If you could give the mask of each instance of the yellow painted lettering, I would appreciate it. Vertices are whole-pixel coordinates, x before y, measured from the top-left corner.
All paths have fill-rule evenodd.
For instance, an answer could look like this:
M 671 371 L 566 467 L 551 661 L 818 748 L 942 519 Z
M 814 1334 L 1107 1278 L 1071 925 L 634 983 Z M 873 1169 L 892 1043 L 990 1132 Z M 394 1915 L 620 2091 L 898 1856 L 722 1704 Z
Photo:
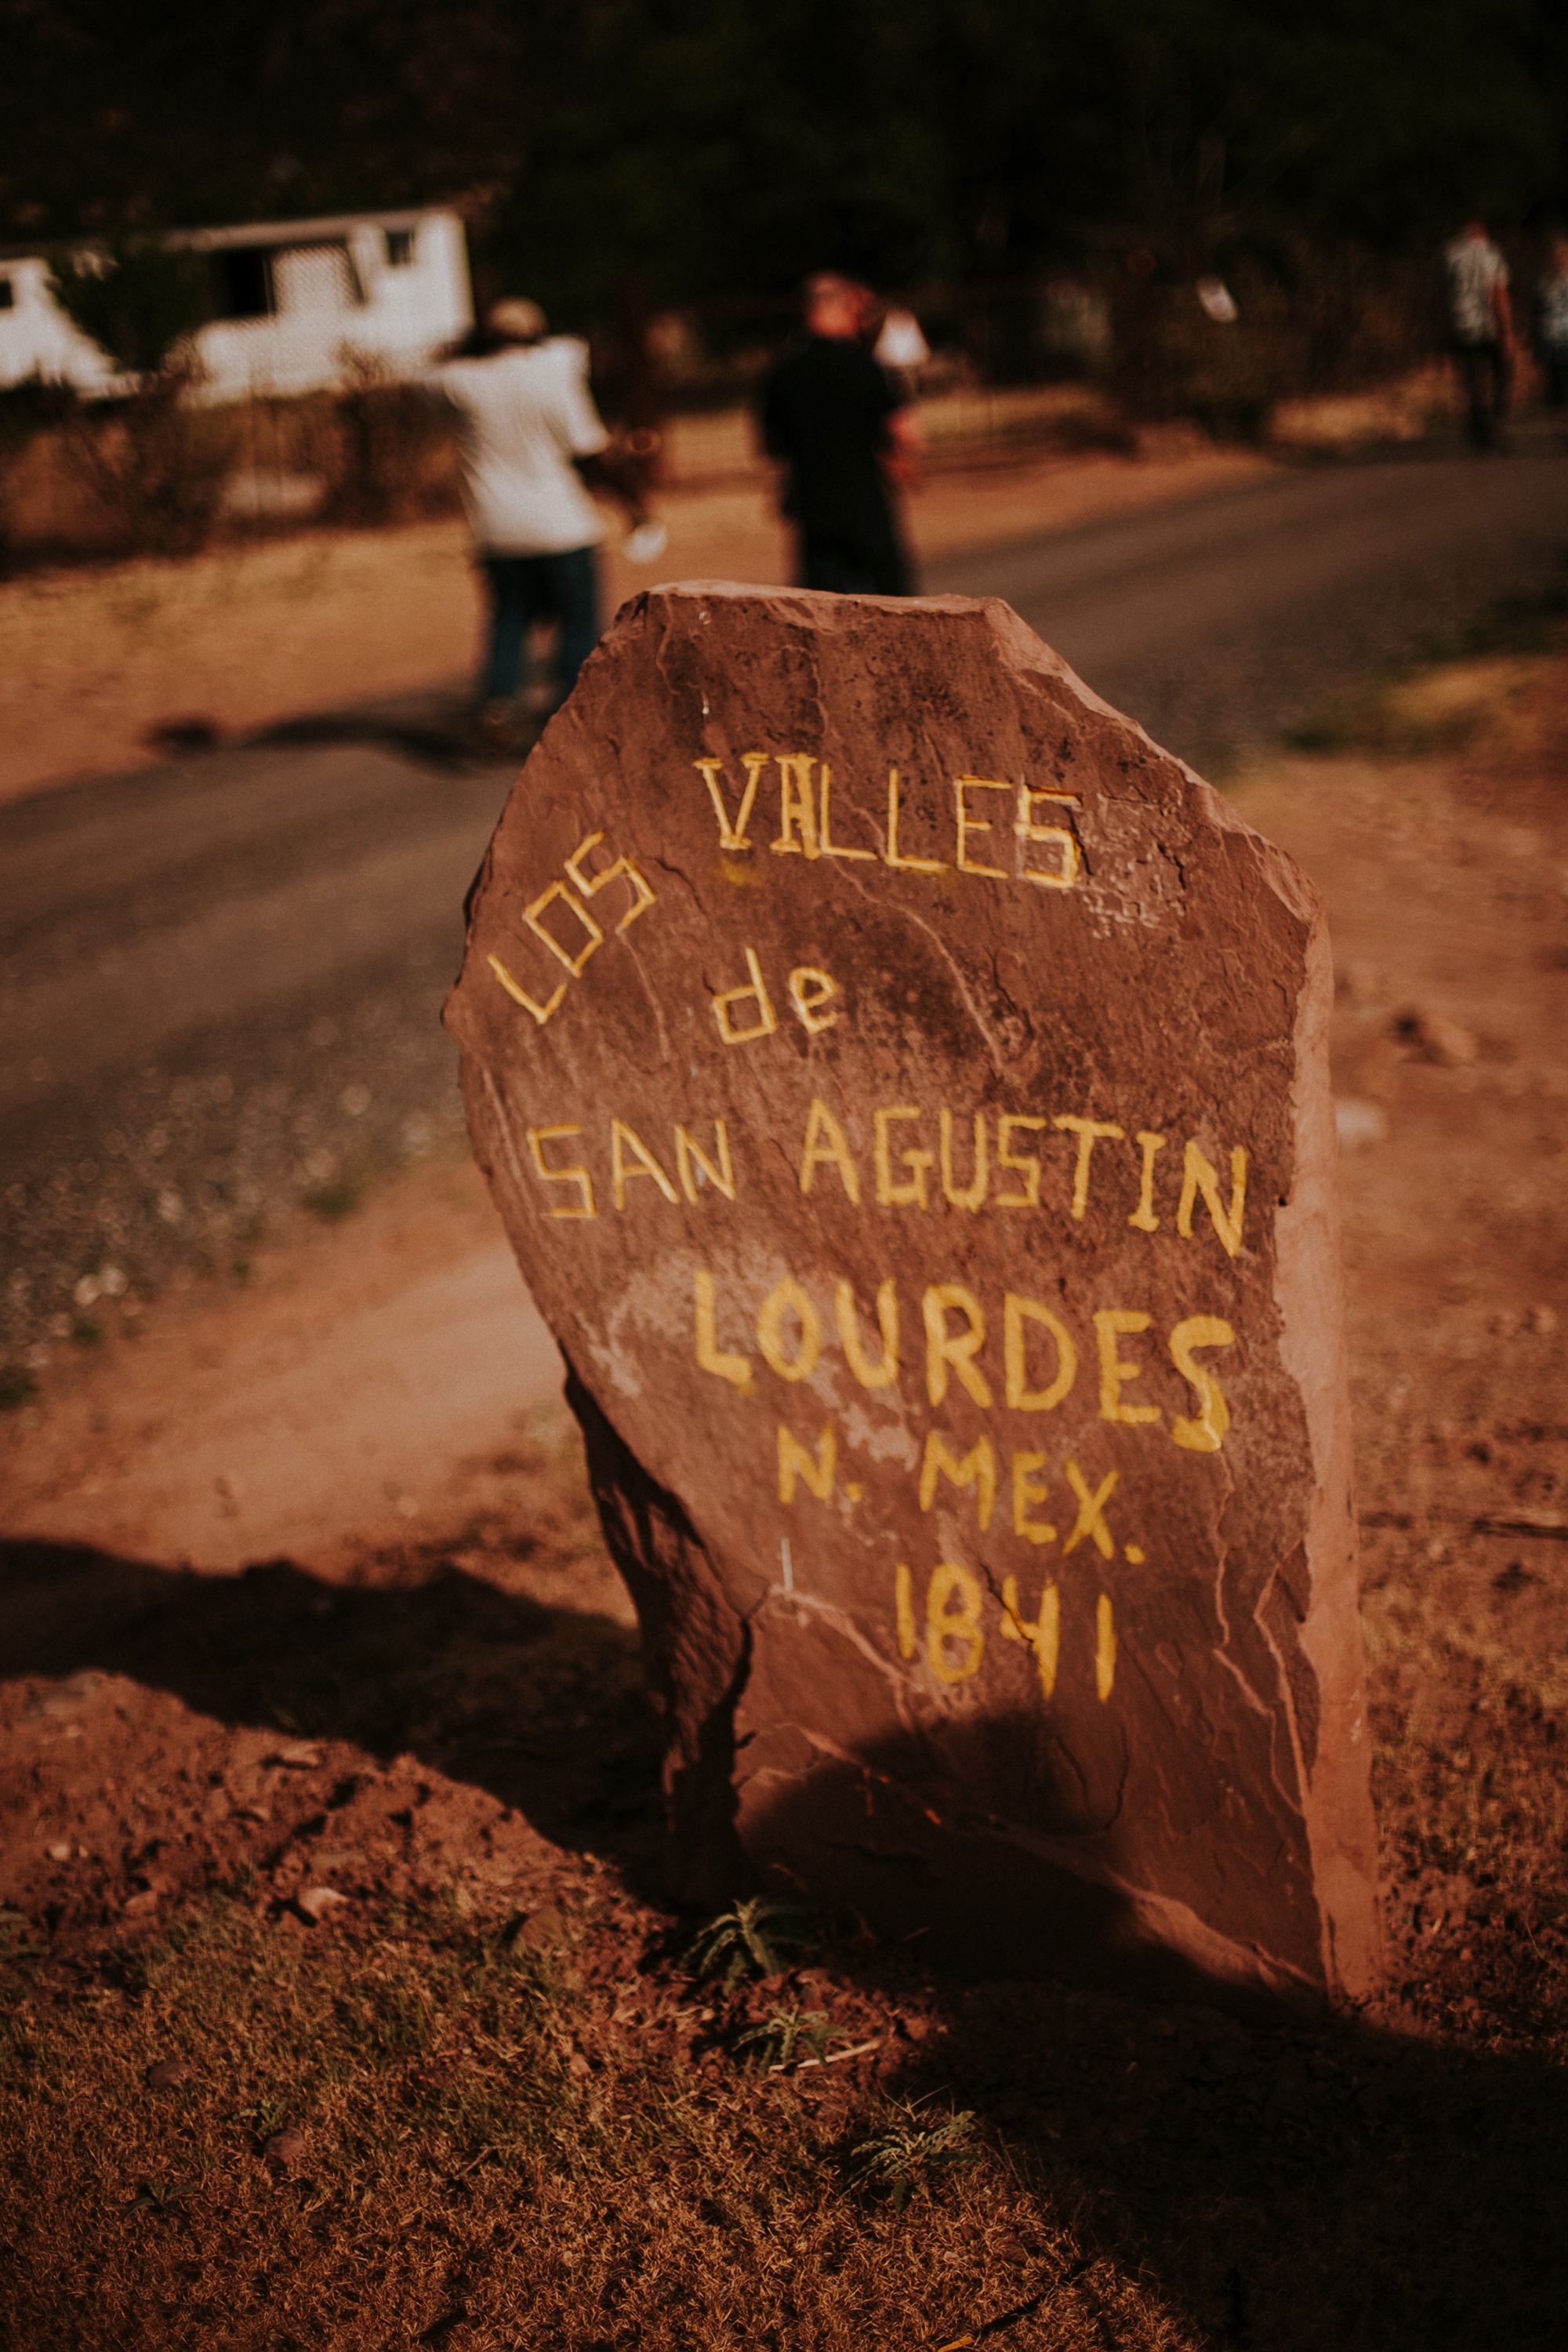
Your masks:
M 1214 1372 L 1194 1361 L 1194 1349 L 1229 1347 L 1235 1343 L 1235 1332 L 1226 1321 L 1201 1315 L 1183 1321 L 1171 1331 L 1168 1351 L 1179 1373 L 1196 1391 L 1199 1410 L 1194 1419 L 1177 1417 L 1173 1420 L 1172 1435 L 1176 1445 L 1193 1451 L 1218 1452 L 1230 1423 L 1229 1409 Z
M 838 1331 L 847 1361 L 859 1385 L 873 1391 L 894 1384 L 899 1368 L 899 1311 L 895 1282 L 889 1278 L 879 1286 L 877 1295 L 877 1311 L 881 1340 L 881 1360 L 873 1365 L 862 1347 L 853 1288 L 848 1281 L 841 1279 L 836 1284 L 836 1314 Z
M 752 1366 L 745 1355 L 721 1350 L 717 1346 L 715 1289 L 711 1273 L 699 1268 L 694 1278 L 695 1306 L 695 1349 L 698 1367 L 730 1382 L 744 1393 L 752 1387 Z
M 989 1180 L 985 1120 L 983 1114 L 974 1114 L 973 1123 L 973 1173 L 970 1184 L 962 1190 L 955 1185 L 952 1165 L 952 1115 L 945 1106 L 940 1112 L 940 1171 L 943 1195 L 952 1206 L 972 1213 L 977 1212 L 984 1202 Z
M 792 1276 L 786 1276 L 770 1293 L 758 1312 L 756 1339 L 764 1360 L 778 1377 L 792 1382 L 810 1378 L 820 1357 L 821 1326 L 815 1306 L 804 1289 Z M 786 1317 L 793 1313 L 800 1327 L 800 1342 L 794 1354 L 786 1354 L 784 1343 Z
M 986 1328 L 984 1313 L 974 1295 L 960 1285 L 947 1284 L 927 1287 L 923 1295 L 922 1309 L 926 1338 L 926 1379 L 929 1400 L 933 1406 L 941 1404 L 946 1397 L 950 1365 L 973 1401 L 985 1410 L 993 1403 L 988 1383 L 973 1360 L 984 1342 Z M 946 1318 L 950 1309 L 964 1314 L 969 1327 L 964 1333 L 950 1336 Z
M 781 833 L 772 845 L 774 854 L 804 854 L 809 861 L 821 855 L 817 834 L 816 804 L 812 790 L 811 772 L 816 763 L 813 754 L 775 754 L 781 776 Z M 798 840 L 795 833 L 797 824 L 801 832 Z
M 542 1026 L 559 1006 L 565 995 L 566 982 L 559 983 L 542 1006 L 522 987 L 504 962 L 493 953 L 487 955 L 487 961 L 504 990 Z
M 1063 1548 L 1065 1555 L 1070 1553 L 1087 1535 L 1102 1556 L 1108 1559 L 1113 1556 L 1114 1543 L 1103 1516 L 1103 1508 L 1115 1490 L 1119 1474 L 1111 1469 L 1092 1495 L 1081 1471 L 1070 1458 L 1063 1463 L 1067 1476 L 1079 1504 L 1074 1527 Z
M 1044 1466 L 1047 1457 L 1043 1453 L 1019 1451 L 1012 1455 L 1012 1517 L 1014 1532 L 1032 1544 L 1040 1545 L 1056 1540 L 1057 1530 L 1054 1525 L 1031 1518 L 1031 1507 L 1047 1500 L 1047 1486 L 1035 1475 Z
M 602 831 L 588 835 L 564 864 L 564 871 L 584 898 L 591 898 L 618 879 L 626 879 L 633 893 L 632 903 L 615 927 L 618 935 L 656 902 L 656 895 L 630 857 L 624 855 L 602 870 L 589 877 L 582 871 L 582 860 L 604 837 Z
M 757 794 L 761 774 L 770 755 L 758 751 L 741 755 L 747 778 L 734 822 L 731 822 L 719 780 L 723 763 L 716 759 L 700 759 L 692 762 L 703 777 L 719 823 L 721 849 L 727 853 L 744 852 L 752 847 L 745 831 Z
M 543 1159 L 543 1146 L 553 1139 L 574 1137 L 583 1132 L 580 1125 L 558 1125 L 550 1127 L 526 1129 L 526 1139 L 536 1171 L 545 1183 L 569 1183 L 578 1187 L 579 1204 L 553 1206 L 545 1212 L 548 1216 L 562 1218 L 595 1218 L 597 1214 L 591 1177 L 584 1166 L 551 1168 Z
M 998 1193 L 994 1205 L 1005 1208 L 1037 1207 L 1039 1202 L 1041 1170 L 1038 1157 L 1018 1157 L 1011 1150 L 1014 1129 L 1040 1130 L 1047 1124 L 1043 1117 L 1028 1115 L 1004 1115 L 998 1120 L 997 1166 L 1025 1176 L 1025 1189 L 1020 1192 Z
M 1019 842 L 1020 877 L 1045 888 L 1064 891 L 1073 887 L 1081 866 L 1081 851 L 1075 833 L 1067 824 L 1037 825 L 1034 820 L 1035 803 L 1078 806 L 1077 795 L 1047 788 L 1033 789 L 1020 786 L 1015 832 Z M 1054 870 L 1035 868 L 1023 862 L 1027 844 L 1052 845 L 1060 861 Z
M 1095 1121 L 1068 1115 L 1059 1115 L 1053 1121 L 1055 1128 L 1077 1133 L 1079 1139 L 1070 1213 L 1075 1220 L 1082 1221 L 1087 1210 L 1091 1158 L 1097 1139 L 1121 1139 L 1125 1132 L 1117 1125 Z
M 1076 1376 L 1078 1354 L 1069 1331 L 1053 1313 L 1039 1303 L 1009 1292 L 1005 1297 L 1004 1350 L 1006 1402 L 1012 1410 L 1037 1412 L 1053 1411 L 1069 1392 Z M 1033 1322 L 1047 1330 L 1054 1343 L 1057 1359 L 1056 1375 L 1046 1389 L 1037 1391 L 1028 1388 L 1026 1355 L 1026 1341 L 1025 1323 Z
M 919 1107 L 878 1108 L 874 1115 L 874 1155 L 879 1204 L 886 1206 L 909 1205 L 924 1209 L 927 1205 L 926 1172 L 932 1164 L 934 1155 L 928 1150 L 910 1149 L 900 1152 L 900 1163 L 910 1171 L 907 1181 L 894 1184 L 889 1129 L 893 1123 L 919 1120 L 923 1115 Z
M 656 1158 L 630 1126 L 614 1117 L 611 1121 L 612 1192 L 616 1210 L 625 1211 L 626 1183 L 637 1178 L 648 1178 L 669 1202 L 677 1203 L 678 1196 L 674 1186 Z M 632 1156 L 629 1162 L 626 1156 L 628 1150 Z
M 778 1025 L 755 951 L 748 946 L 744 950 L 750 983 L 716 994 L 711 1002 L 722 1041 L 728 1045 L 742 1045 L 774 1033 Z M 756 1019 L 747 1027 L 736 1027 L 730 1013 L 731 1005 L 751 999 L 756 1009 Z
M 1133 1425 L 1157 1422 L 1162 1416 L 1158 1406 L 1122 1404 L 1120 1391 L 1124 1385 L 1142 1375 L 1142 1366 L 1118 1358 L 1119 1337 L 1147 1329 L 1152 1319 L 1148 1314 L 1132 1310 L 1099 1310 L 1093 1316 L 1100 1358 L 1100 1415 L 1108 1422 Z
M 1128 1220 L 1129 1225 L 1152 1234 L 1159 1228 L 1160 1221 L 1152 1207 L 1153 1161 L 1157 1152 L 1164 1148 L 1166 1138 L 1146 1130 L 1139 1130 L 1136 1139 L 1142 1154 L 1138 1205 Z
M 817 1034 L 834 1025 L 838 1016 L 837 1012 L 821 1013 L 820 1007 L 838 993 L 837 985 L 826 971 L 816 967 L 796 967 L 789 972 L 787 983 L 788 992 L 797 1017 L 809 1034 Z
M 789 1506 L 795 1499 L 797 1476 L 818 1500 L 826 1501 L 832 1496 L 836 1475 L 837 1445 L 835 1427 L 830 1422 L 823 1428 L 815 1457 L 783 1423 L 777 1427 L 779 1502 Z
M 819 841 L 821 855 L 852 860 L 873 859 L 876 855 L 876 851 L 835 845 L 830 839 L 830 799 L 832 771 L 825 761 L 822 764 L 820 787 L 821 802 Z
M 1117 1644 L 1111 1601 L 1108 1595 L 1101 1593 L 1098 1597 L 1096 1617 L 1096 1682 L 1098 1697 L 1102 1704 L 1109 1700 L 1113 1689 L 1117 1653 Z
M 900 856 L 898 845 L 900 809 L 899 772 L 896 767 L 889 771 L 889 816 L 886 863 L 889 868 L 931 874 L 947 870 L 944 862 Z
M 1031 1624 L 1021 1616 L 1016 1577 L 1004 1579 L 1002 1602 L 1003 1612 L 1002 1633 L 1005 1639 L 1028 1643 L 1034 1649 L 1044 1698 L 1048 1702 L 1053 1696 L 1058 1668 L 1059 1646 L 1059 1597 L 1057 1586 L 1049 1581 L 1043 1585 L 1037 1619 Z
M 976 1484 L 980 1530 L 984 1533 L 988 1529 L 994 1504 L 996 1479 L 994 1454 L 989 1439 L 982 1436 L 962 1461 L 956 1458 L 940 1434 L 932 1432 L 927 1435 L 919 1486 L 919 1501 L 922 1513 L 932 1508 L 939 1475 L 944 1475 L 957 1487 Z
M 861 1179 L 837 1118 L 820 1098 L 812 1099 L 798 1180 L 800 1192 L 806 1195 L 812 1192 L 815 1169 L 819 1165 L 835 1165 L 851 1204 L 859 1205 Z
M 954 784 L 956 809 L 956 866 L 960 871 L 994 878 L 1008 878 L 1005 869 L 987 865 L 970 862 L 967 846 L 970 835 L 981 832 L 990 833 L 993 829 L 989 821 L 978 820 L 971 815 L 966 805 L 966 793 L 978 789 L 1011 793 L 1014 787 L 1009 783 L 966 774 L 956 779 Z
M 1217 1172 L 1201 1151 L 1195 1139 L 1189 1139 L 1184 1150 L 1184 1178 L 1177 1219 L 1177 1232 L 1183 1238 L 1191 1238 L 1193 1212 L 1197 1195 L 1201 1191 L 1215 1229 L 1228 1255 L 1235 1258 L 1241 1244 L 1247 1156 L 1243 1147 L 1233 1148 L 1230 1157 L 1232 1189 L 1228 1212 L 1221 1202 Z
M 604 942 L 605 935 L 592 915 L 563 882 L 555 879 L 524 911 L 523 921 L 574 978 L 580 977 L 589 958 Z M 584 943 L 574 956 L 540 920 L 545 909 L 559 899 L 581 926 L 585 936 Z
M 943 1683 L 955 1684 L 973 1677 L 978 1672 L 984 1650 L 984 1633 L 982 1625 L 983 1589 L 972 1571 L 958 1563 L 941 1563 L 932 1572 L 927 1591 L 927 1657 L 933 1675 Z M 963 1654 L 956 1662 L 950 1660 L 947 1646 L 950 1641 L 960 1644 Z
M 710 1159 L 695 1143 L 684 1124 L 674 1128 L 678 1171 L 681 1188 L 689 1202 L 695 1203 L 701 1187 L 710 1185 L 731 1202 L 737 1198 L 725 1122 L 718 1118 L 714 1122 L 716 1161 Z
M 907 1564 L 900 1562 L 895 1569 L 895 1604 L 898 1638 L 900 1654 L 907 1660 L 914 1657 L 917 1643 L 917 1628 L 913 1605 L 910 1571 Z

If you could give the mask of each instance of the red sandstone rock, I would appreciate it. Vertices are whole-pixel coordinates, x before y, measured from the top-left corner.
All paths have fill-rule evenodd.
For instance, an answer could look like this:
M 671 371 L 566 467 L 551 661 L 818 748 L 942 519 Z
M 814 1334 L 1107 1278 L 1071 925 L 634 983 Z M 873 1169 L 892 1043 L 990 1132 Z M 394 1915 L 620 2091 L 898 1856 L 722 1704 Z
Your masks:
M 518 780 L 477 887 L 464 970 L 449 1004 L 473 1133 L 531 1288 L 565 1350 L 606 1534 L 640 1611 L 651 1676 L 666 1709 L 677 1883 L 706 1900 L 751 1866 L 994 1976 L 1046 1970 L 1232 1996 L 1363 1992 L 1375 1970 L 1374 1864 L 1355 1588 L 1327 1024 L 1332 974 L 1310 885 L 1191 772 L 1098 699 L 999 602 L 888 602 L 695 584 L 630 602 Z

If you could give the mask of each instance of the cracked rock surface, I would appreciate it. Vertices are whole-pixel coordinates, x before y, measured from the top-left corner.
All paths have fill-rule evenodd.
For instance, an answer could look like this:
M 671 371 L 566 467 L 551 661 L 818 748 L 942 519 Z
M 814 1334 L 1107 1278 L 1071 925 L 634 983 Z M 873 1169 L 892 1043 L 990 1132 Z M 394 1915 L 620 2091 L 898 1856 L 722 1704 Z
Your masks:
M 476 887 L 464 970 L 449 1003 L 472 1131 L 530 1288 L 565 1352 L 605 1533 L 637 1607 L 665 1727 L 676 1882 L 694 1900 L 753 1878 L 841 1904 L 955 1965 L 1262 2000 L 1364 1993 L 1375 1976 L 1374 1871 L 1352 1550 L 1324 925 L 1310 885 L 1196 777 L 1086 689 L 1004 604 L 954 598 L 883 602 L 690 583 L 631 601 L 520 776 Z

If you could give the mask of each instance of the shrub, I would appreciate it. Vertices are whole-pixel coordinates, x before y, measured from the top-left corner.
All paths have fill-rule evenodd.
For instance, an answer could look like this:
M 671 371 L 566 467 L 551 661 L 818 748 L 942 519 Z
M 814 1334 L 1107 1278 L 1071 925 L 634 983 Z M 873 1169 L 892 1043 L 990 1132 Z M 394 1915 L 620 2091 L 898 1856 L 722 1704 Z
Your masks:
M 197 379 L 194 369 L 170 366 L 126 397 L 83 404 L 72 410 L 63 425 L 61 446 L 65 465 L 110 517 L 128 551 L 188 554 L 204 545 L 216 520 L 235 455 L 237 429 L 232 413 L 192 406 L 189 395 Z
M 346 347 L 339 358 L 344 386 L 332 403 L 316 467 L 328 481 L 323 517 L 337 521 L 371 526 L 402 519 L 449 502 L 450 468 L 439 465 L 451 447 L 451 427 L 434 400 L 419 384 L 398 380 L 384 359 Z

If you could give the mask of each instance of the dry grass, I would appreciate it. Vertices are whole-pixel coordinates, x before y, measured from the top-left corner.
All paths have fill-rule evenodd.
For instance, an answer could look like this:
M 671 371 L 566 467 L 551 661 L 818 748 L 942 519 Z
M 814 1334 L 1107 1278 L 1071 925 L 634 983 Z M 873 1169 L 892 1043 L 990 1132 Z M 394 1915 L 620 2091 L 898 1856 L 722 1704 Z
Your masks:
M 995 1988 L 946 2002 L 845 1954 L 810 1989 L 857 2030 L 880 2025 L 894 2063 L 773 2077 L 748 2068 L 733 2044 L 766 1991 L 717 2012 L 658 1952 L 658 1925 L 588 1879 L 567 1900 L 569 1948 L 536 1954 L 448 1905 L 384 1906 L 349 1929 L 281 1930 L 237 1889 L 194 1906 L 161 1938 L 16 1991 L 7 2021 L 5 2099 L 11 2343 L 30 2347 L 495 2346 L 788 2347 L 937 2343 L 1045 2294 L 1008 2335 L 1021 2347 L 1547 2343 L 1554 2298 L 1544 2186 L 1562 2161 L 1552 2113 L 1522 2067 L 1341 2033 L 1246 2033 L 1200 2012 L 1170 2017 L 1038 1987 Z M 984 2119 L 966 2167 L 917 2171 L 906 2205 L 849 2186 L 857 2147 L 909 2125 L 975 2100 Z M 1451 2333 L 1493 2261 L 1497 2336 Z M 154 2090 L 148 2074 L 174 2054 L 189 2063 L 189 2083 Z M 304 2136 L 292 2164 L 264 2151 L 291 2127 Z
M 1560 2185 L 1568 2168 L 1568 1911 L 1564 1546 L 1563 1229 L 1560 902 L 1545 897 L 1561 858 L 1568 677 L 1561 661 L 1531 686 L 1519 732 L 1446 772 L 1344 763 L 1323 784 L 1341 953 L 1393 961 L 1401 989 L 1454 968 L 1497 1037 L 1463 1068 L 1406 1059 L 1363 973 L 1335 1016 L 1340 1086 L 1389 1104 L 1391 1138 L 1345 1162 L 1346 1244 L 1388 1978 L 1385 1998 L 1360 2018 L 1265 2025 L 1041 1984 L 930 1982 L 918 1956 L 826 1919 L 773 1981 L 693 1973 L 694 1930 L 658 1903 L 655 1731 L 573 1445 L 537 1436 L 476 1469 L 467 1520 L 450 1538 L 368 1556 L 345 1588 L 281 1562 L 234 1578 L 195 1578 L 56 1545 L 0 1547 L 14 1679 L 0 1690 L 0 1861 L 14 1912 L 0 1917 L 0 2343 L 27 2352 L 373 2352 L 430 2344 L 458 2352 L 931 2347 L 973 2339 L 1052 2352 L 1424 2352 L 1558 2345 L 1568 2281 Z M 311 1927 L 300 1897 L 324 1885 L 348 1898 Z M 1311 788 L 1297 780 L 1277 813 L 1308 825 Z M 942 2162 L 948 2117 L 975 2118 Z
M 602 1964 L 626 1916 L 584 1891 L 567 1933 L 588 1952 L 533 1953 L 448 1909 L 385 1913 L 363 1933 L 282 1937 L 238 1894 L 209 1900 L 164 1937 L 95 1973 L 59 2007 L 24 1998 L 10 2018 L 6 2138 L 13 2179 L 30 2188 L 9 2246 L 23 2294 L 11 2309 L 18 2343 L 120 2347 L 296 2343 L 821 2344 L 924 2339 L 935 2310 L 995 2305 L 997 2284 L 1037 2293 L 1065 2269 L 1076 2242 L 1043 2221 L 1004 2149 L 991 2149 L 957 2190 L 917 2191 L 902 2215 L 850 2197 L 837 2183 L 845 2104 L 800 2078 L 756 2076 L 727 2056 L 702 2063 L 691 2039 L 713 2015 L 684 1984 L 637 1976 L 637 1936 L 621 1952 L 634 1973 L 607 1982 Z M 152 2091 L 147 2074 L 174 2051 L 194 2069 L 190 2084 Z M 288 2167 L 263 2151 L 291 2126 L 303 2130 L 304 2152 Z M 1139 2342 L 1180 2341 L 1152 2311 Z

